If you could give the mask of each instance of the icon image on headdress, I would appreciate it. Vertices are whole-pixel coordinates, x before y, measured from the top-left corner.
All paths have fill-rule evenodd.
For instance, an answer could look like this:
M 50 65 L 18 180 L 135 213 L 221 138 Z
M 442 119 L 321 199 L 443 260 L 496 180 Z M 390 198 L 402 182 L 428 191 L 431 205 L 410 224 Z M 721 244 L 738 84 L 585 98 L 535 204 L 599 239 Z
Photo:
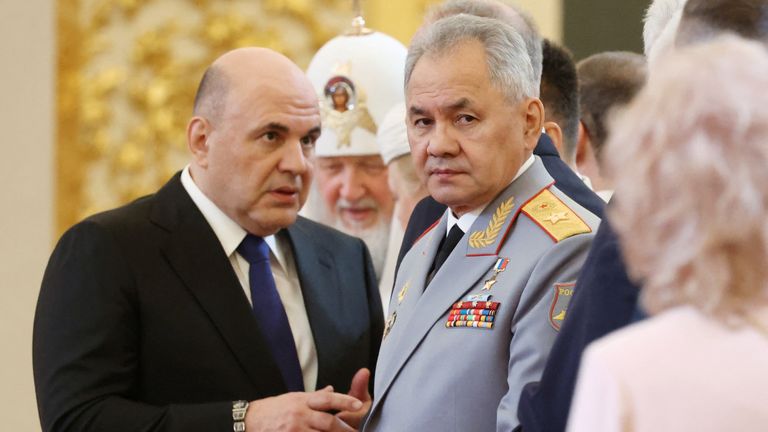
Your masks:
M 320 104 L 323 127 L 329 128 L 334 131 L 337 137 L 337 148 L 349 147 L 351 143 L 350 138 L 353 129 L 359 127 L 375 135 L 377 128 L 367 108 L 363 89 L 357 88 L 351 79 L 342 75 L 335 75 L 327 81 L 323 89 L 323 98 Z
M 345 112 L 355 108 L 357 98 L 354 85 L 348 78 L 341 76 L 335 76 L 328 81 L 324 89 L 324 94 L 330 107 L 339 112 Z

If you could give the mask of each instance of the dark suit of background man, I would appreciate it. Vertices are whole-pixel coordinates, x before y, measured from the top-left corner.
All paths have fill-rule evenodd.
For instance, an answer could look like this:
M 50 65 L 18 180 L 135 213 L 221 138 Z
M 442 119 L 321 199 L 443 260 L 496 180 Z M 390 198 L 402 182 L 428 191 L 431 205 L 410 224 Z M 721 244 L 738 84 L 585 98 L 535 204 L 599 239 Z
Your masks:
M 90 217 L 65 233 L 50 259 L 41 290 L 34 324 L 34 373 L 41 422 L 45 431 L 254 431 L 269 430 L 352 430 L 341 419 L 356 426 L 370 402 L 368 368 L 375 364 L 382 332 L 381 306 L 370 259 L 363 242 L 296 216 L 310 186 L 311 168 L 306 162 L 321 128 L 318 107 L 313 88 L 299 68 L 283 56 L 265 49 L 247 48 L 226 53 L 209 68 L 197 93 L 194 116 L 187 127 L 187 142 L 193 156 L 191 164 L 156 193 L 118 209 Z M 288 338 L 271 337 L 287 330 Z M 327 385 L 351 395 L 334 393 Z M 327 413 L 332 410 L 342 411 L 337 417 Z

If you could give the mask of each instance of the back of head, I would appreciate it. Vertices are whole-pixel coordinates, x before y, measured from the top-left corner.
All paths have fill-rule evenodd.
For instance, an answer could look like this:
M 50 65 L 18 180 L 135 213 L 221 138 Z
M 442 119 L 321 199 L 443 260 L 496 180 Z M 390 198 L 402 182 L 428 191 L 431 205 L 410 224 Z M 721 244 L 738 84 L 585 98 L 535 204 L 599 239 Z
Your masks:
M 768 0 L 688 0 L 684 8 L 675 42 L 679 46 L 706 41 L 724 32 L 732 32 L 748 39 L 760 40 L 768 45 Z
M 596 154 L 599 164 L 602 160 L 602 151 L 608 134 L 606 122 L 609 117 L 610 112 L 627 104 L 645 84 L 647 73 L 647 68 L 644 56 L 629 52 L 605 52 L 593 55 L 581 61 L 577 64 L 580 107 L 580 118 Z
M 529 57 L 522 39 L 513 27 L 492 19 L 461 14 L 441 19 L 426 27 L 416 34 L 409 48 L 405 69 L 405 84 L 406 90 L 414 68 L 422 56 L 433 56 L 438 57 L 447 53 L 461 42 L 477 40 L 485 47 L 486 61 L 491 84 L 501 91 L 511 103 L 519 101 L 527 97 L 534 97 L 538 95 L 538 89 Z
M 530 15 L 518 7 L 509 3 L 498 0 L 449 0 L 432 8 L 425 18 L 422 28 L 430 25 L 441 19 L 455 15 L 463 14 L 486 18 L 496 19 L 513 27 L 523 39 L 527 51 L 530 58 L 538 88 L 542 72 L 542 40 L 537 27 Z
M 615 179 L 618 199 L 610 216 L 621 238 L 627 264 L 631 274 L 644 281 L 644 305 L 652 313 L 681 304 L 691 304 L 708 313 L 737 314 L 754 303 L 756 298 L 766 301 L 768 281 L 768 226 L 765 216 L 768 212 L 768 145 L 768 112 L 765 108 L 765 95 L 768 91 L 768 54 L 762 45 L 732 36 L 726 36 L 712 42 L 680 49 L 662 62 L 650 77 L 648 83 L 613 125 L 606 156 L 610 168 L 621 173 Z
M 563 132 L 564 149 L 563 160 L 572 161 L 578 136 L 579 112 L 579 93 L 576 69 L 571 53 L 566 49 L 546 39 L 543 44 L 543 63 L 540 92 L 540 99 L 544 105 L 547 121 L 553 121 L 559 125 Z

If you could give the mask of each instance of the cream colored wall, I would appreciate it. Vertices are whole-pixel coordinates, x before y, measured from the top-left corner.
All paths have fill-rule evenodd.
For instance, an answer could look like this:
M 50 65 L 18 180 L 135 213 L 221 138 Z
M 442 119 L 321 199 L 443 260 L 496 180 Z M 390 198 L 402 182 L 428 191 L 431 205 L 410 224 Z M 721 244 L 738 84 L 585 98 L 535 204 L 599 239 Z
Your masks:
M 512 2 L 529 12 L 539 27 L 539 30 L 543 36 L 557 42 L 562 43 L 563 31 L 563 0 L 513 0 Z
M 0 147 L 0 252 L 0 376 L 0 430 L 27 432 L 40 430 L 34 395 L 31 364 L 32 318 L 43 270 L 52 246 L 53 207 L 54 71 L 54 0 L 0 0 Z
M 391 35 L 407 45 L 416 29 L 422 22 L 424 9 L 441 2 L 439 0 L 363 0 L 363 6 L 367 22 L 371 28 Z M 541 33 L 545 37 L 560 43 L 563 37 L 563 0 L 500 0 L 507 3 L 513 4 L 529 12 L 532 17 L 537 24 Z

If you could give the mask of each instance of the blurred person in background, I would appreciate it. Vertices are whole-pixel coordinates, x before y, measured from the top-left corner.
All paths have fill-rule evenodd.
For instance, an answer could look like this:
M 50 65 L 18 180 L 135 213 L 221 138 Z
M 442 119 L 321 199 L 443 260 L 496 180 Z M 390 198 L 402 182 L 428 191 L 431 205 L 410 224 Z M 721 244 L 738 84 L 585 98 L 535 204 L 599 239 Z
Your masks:
M 587 185 L 591 187 L 589 179 L 583 176 L 576 170 L 575 153 L 579 130 L 579 92 L 576 66 L 570 52 L 564 47 L 546 39 L 542 43 L 543 61 L 540 91 L 540 98 L 545 107 L 545 116 L 544 131 L 552 140 L 561 158 Z
M 386 259 L 394 201 L 388 185 L 388 169 L 382 158 L 376 141 L 377 131 L 387 112 L 397 103 L 402 103 L 404 98 L 402 87 L 406 48 L 397 40 L 381 32 L 367 32 L 354 27 L 349 31 L 330 40 L 318 50 L 307 69 L 307 74 L 318 95 L 322 126 L 322 134 L 316 144 L 314 157 L 315 177 L 307 204 L 301 213 L 306 217 L 335 228 L 347 234 L 361 238 L 369 249 L 377 277 L 380 281 Z
M 409 219 L 414 208 L 419 201 L 428 195 L 426 186 L 420 178 L 415 168 L 408 141 L 405 119 L 407 114 L 404 102 L 394 106 L 387 114 L 378 130 L 377 139 L 383 160 L 389 171 L 388 176 L 389 186 L 395 201 L 387 251 L 387 256 L 379 285 L 385 317 L 387 315 L 388 307 L 394 281 L 397 254 Z
M 712 42 L 678 50 L 656 66 L 647 87 L 616 121 L 608 146 L 607 161 L 615 179 L 618 198 L 610 211 L 610 219 L 618 234 L 631 276 L 643 281 L 642 304 L 652 318 L 604 337 L 590 345 L 584 354 L 568 427 L 570 432 L 634 431 L 764 431 L 768 420 L 765 404 L 768 393 L 768 275 L 768 186 L 768 111 L 764 106 L 768 87 L 768 53 L 763 45 L 729 35 Z
M 589 178 L 596 193 L 608 203 L 614 190 L 612 184 L 605 174 L 602 159 L 602 152 L 608 135 L 607 120 L 613 111 L 627 105 L 646 82 L 647 70 L 645 58 L 641 55 L 629 52 L 603 52 L 591 56 L 577 63 L 579 94 L 580 118 L 577 143 L 574 150 L 574 161 L 579 171 Z

